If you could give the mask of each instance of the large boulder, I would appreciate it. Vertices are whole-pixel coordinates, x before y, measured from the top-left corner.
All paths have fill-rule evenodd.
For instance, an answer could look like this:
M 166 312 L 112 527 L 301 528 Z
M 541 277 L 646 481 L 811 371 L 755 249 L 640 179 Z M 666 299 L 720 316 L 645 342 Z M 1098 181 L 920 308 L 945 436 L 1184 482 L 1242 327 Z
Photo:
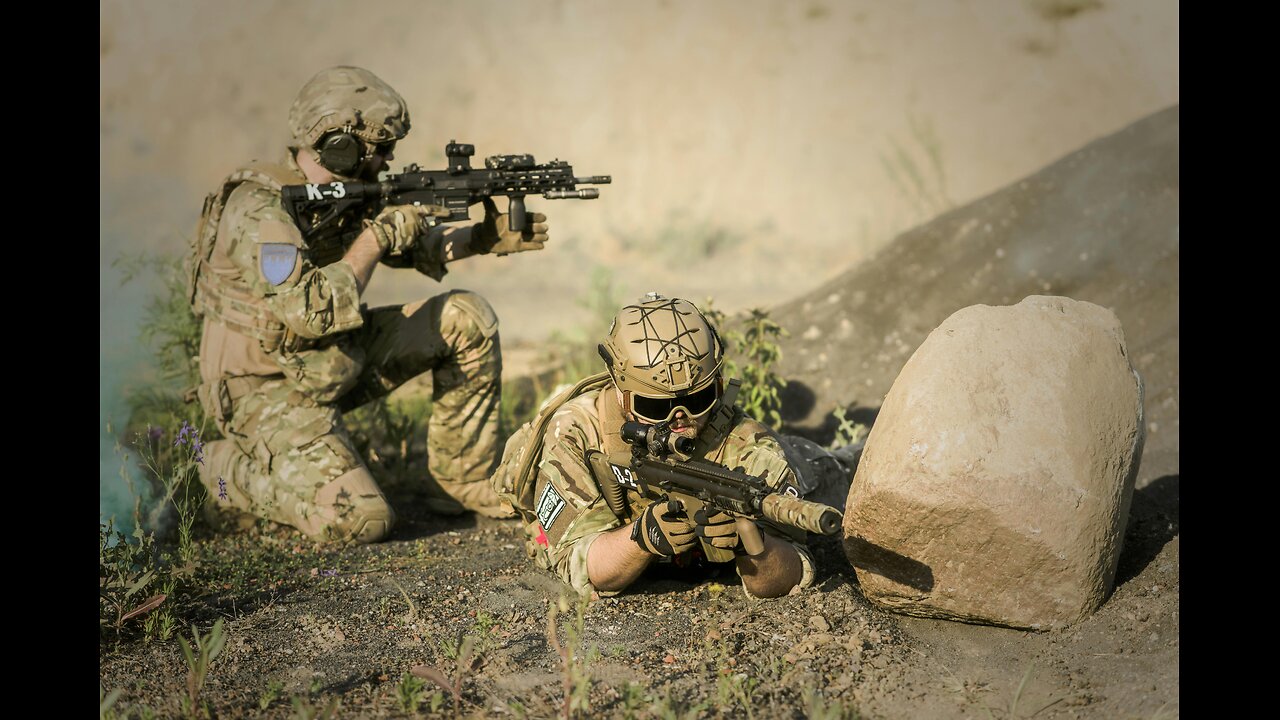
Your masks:
M 1108 309 L 1062 297 L 1031 296 L 1014 306 L 971 306 L 956 312 L 932 332 L 910 358 L 889 391 L 863 452 L 845 508 L 845 549 L 866 596 L 883 607 L 915 615 L 1044 630 L 1069 624 L 1096 610 L 1112 587 L 1144 439 L 1142 380 L 1131 364 L 1118 318 Z

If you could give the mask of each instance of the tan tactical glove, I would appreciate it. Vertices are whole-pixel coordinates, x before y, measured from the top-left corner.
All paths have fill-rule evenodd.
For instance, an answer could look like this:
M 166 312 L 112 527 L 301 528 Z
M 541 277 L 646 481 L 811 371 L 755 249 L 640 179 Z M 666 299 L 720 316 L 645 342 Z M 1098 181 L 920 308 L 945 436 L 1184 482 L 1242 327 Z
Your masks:
M 719 510 L 714 510 L 709 516 L 704 508 L 695 512 L 695 534 L 714 547 L 724 549 L 731 549 L 738 553 L 745 552 L 750 555 L 759 555 L 763 550 L 763 542 L 758 525 L 746 518 L 737 518 Z
M 408 254 L 414 245 L 426 235 L 429 229 L 435 225 L 437 217 L 448 217 L 450 213 L 444 207 L 437 205 L 398 205 L 385 207 L 372 221 L 366 221 L 366 226 L 371 228 L 384 255 L 394 257 Z
M 542 249 L 548 238 L 548 226 L 544 213 L 527 213 L 526 218 L 526 227 L 521 233 L 509 229 L 509 214 L 499 213 L 492 199 L 487 197 L 483 201 L 485 209 L 485 220 L 473 229 L 470 247 L 474 254 L 486 254 L 493 252 L 500 256 L 512 253 Z
M 684 511 L 682 503 L 678 500 L 652 502 L 634 523 L 631 538 L 643 549 L 651 554 L 669 557 L 690 550 L 698 542 L 693 525 Z

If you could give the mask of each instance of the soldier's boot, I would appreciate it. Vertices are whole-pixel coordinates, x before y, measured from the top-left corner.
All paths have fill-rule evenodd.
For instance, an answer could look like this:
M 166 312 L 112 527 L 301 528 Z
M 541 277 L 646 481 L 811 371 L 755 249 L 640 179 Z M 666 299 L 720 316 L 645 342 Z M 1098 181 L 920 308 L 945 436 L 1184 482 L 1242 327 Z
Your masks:
M 240 490 L 235 481 L 237 474 L 237 462 L 241 453 L 231 440 L 218 440 L 204 444 L 203 454 L 205 462 L 199 466 L 199 478 L 206 491 L 206 499 L 201 509 L 202 518 L 216 532 L 240 532 L 254 527 L 258 518 L 246 509 L 252 506 L 247 496 Z
M 431 512 L 444 515 L 457 515 L 467 511 L 472 511 L 487 517 L 498 518 L 510 518 L 516 515 L 513 507 L 497 495 L 487 480 L 463 482 L 428 477 L 426 484 L 428 496 L 425 504 Z

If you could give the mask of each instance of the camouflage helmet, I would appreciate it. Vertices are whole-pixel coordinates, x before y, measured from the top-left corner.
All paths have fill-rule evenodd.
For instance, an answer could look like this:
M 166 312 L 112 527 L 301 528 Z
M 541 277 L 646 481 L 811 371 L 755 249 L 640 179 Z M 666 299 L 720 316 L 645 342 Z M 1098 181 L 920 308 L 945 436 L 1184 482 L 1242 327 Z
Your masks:
M 401 95 L 370 71 L 352 66 L 337 66 L 320 71 L 305 84 L 292 104 L 289 114 L 289 128 L 296 147 L 313 147 L 325 134 L 342 128 L 372 146 L 402 139 L 411 127 L 407 106 Z
M 615 317 L 606 338 L 598 349 L 615 384 L 625 397 L 636 395 L 654 398 L 686 397 L 709 387 L 719 379 L 724 356 L 723 344 L 714 327 L 693 304 L 686 300 L 649 293 L 637 303 L 624 306 Z

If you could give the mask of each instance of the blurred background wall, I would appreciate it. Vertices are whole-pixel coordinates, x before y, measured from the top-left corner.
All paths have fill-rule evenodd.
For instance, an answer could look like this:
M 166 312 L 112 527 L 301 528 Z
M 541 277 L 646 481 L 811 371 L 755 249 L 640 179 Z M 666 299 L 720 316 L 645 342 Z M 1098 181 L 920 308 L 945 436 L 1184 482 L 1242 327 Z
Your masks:
M 121 254 L 182 252 L 205 194 L 241 162 L 283 153 L 287 110 L 297 89 L 320 68 L 340 63 L 366 66 L 399 90 L 409 103 L 414 131 L 397 149 L 396 169 L 411 161 L 438 168 L 449 139 L 475 143 L 478 156 L 511 152 L 569 160 L 579 174 L 612 174 L 595 202 L 529 200 L 551 218 L 552 242 L 544 253 L 458 262 L 442 284 L 406 271 L 377 270 L 367 299 L 373 304 L 410 301 L 456 286 L 476 290 L 491 300 L 501 320 L 504 343 L 515 349 L 589 321 L 582 300 L 593 282 L 609 281 L 624 300 L 649 290 L 704 299 L 727 311 L 783 303 L 866 258 L 899 232 L 1022 177 L 1099 136 L 1179 101 L 1179 3 L 1165 0 L 900 0 L 894 2 L 733 0 L 604 2 L 586 0 L 385 2 L 270 0 L 168 3 L 157 0 L 103 0 L 100 5 L 100 405 L 102 514 L 126 515 L 119 460 L 106 426 L 124 421 L 123 387 L 147 382 L 148 371 L 136 328 L 153 279 L 142 277 L 121 285 Z

